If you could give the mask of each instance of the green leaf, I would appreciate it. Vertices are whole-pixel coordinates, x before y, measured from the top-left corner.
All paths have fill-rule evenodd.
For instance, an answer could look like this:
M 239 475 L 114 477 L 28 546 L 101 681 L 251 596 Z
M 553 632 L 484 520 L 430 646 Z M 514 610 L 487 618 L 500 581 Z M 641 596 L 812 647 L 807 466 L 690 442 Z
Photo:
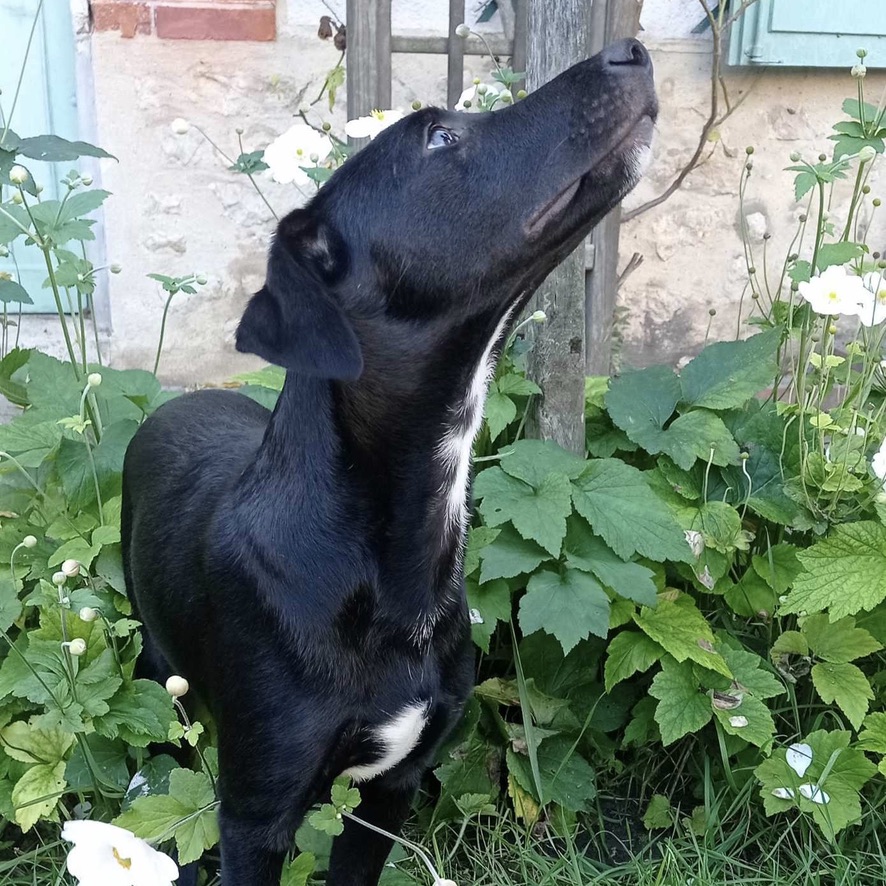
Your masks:
M 209 777 L 204 772 L 195 772 L 185 769 L 175 769 L 169 775 L 169 795 L 152 795 L 136 799 L 129 808 L 113 821 L 117 826 L 129 829 L 137 836 L 152 842 L 160 842 L 174 835 L 179 855 L 179 863 L 185 865 L 198 860 L 204 852 L 219 843 L 219 834 L 216 801 Z
M 0 277 L 0 301 L 7 304 L 11 303 L 34 304 L 27 291 L 20 284 L 13 280 Z
M 704 538 L 705 546 L 727 554 L 739 549 L 746 550 L 748 546 L 747 537 L 743 534 L 741 519 L 734 507 L 721 501 L 707 501 L 701 507 L 699 513 L 700 528 Z
M 865 247 L 861 244 L 849 242 L 826 243 L 820 246 L 816 261 L 818 272 L 834 265 L 843 265 L 864 253 Z
M 643 817 L 643 823 L 647 830 L 651 830 L 666 829 L 672 827 L 674 823 L 674 811 L 671 806 L 670 802 L 666 796 L 659 794 L 654 794 L 651 798 Z
M 783 684 L 770 670 L 766 669 L 764 661 L 756 654 L 747 650 L 735 648 L 724 644 L 722 648 L 722 654 L 733 675 L 733 685 L 727 691 L 751 692 L 756 698 L 765 699 L 783 694 L 785 690 Z
M 602 584 L 621 596 L 647 606 L 655 606 L 657 601 L 657 590 L 653 579 L 654 573 L 649 569 L 637 563 L 622 561 L 601 539 L 594 535 L 586 521 L 580 517 L 574 516 L 569 519 L 564 548 L 567 562 L 570 566 L 593 573 Z
M 0 394 L 12 403 L 18 406 L 25 406 L 29 405 L 28 393 L 24 385 L 13 379 L 28 362 L 32 353 L 30 349 L 12 348 L 0 362 Z
M 528 757 L 517 753 L 509 748 L 507 754 L 508 768 L 520 786 L 534 796 L 543 806 L 552 802 L 574 812 L 585 810 L 589 802 L 596 795 L 594 770 L 574 748 L 572 741 L 559 737 L 544 739 L 538 749 L 537 756 L 541 781 L 542 797 L 538 796 Z
M 683 401 L 688 404 L 715 410 L 731 409 L 740 406 L 774 381 L 776 369 L 776 353 L 783 332 L 780 326 L 741 341 L 719 342 L 708 346 L 682 370 L 680 378 Z
M 645 369 L 625 373 L 613 380 L 605 396 L 605 405 L 613 422 L 627 434 L 629 438 L 653 454 L 659 452 L 662 429 L 675 410 L 681 393 L 679 380 L 668 367 L 654 366 Z
M 799 172 L 795 178 L 794 189 L 795 199 L 798 203 L 817 183 L 818 179 L 814 172 L 806 170 Z
M 233 377 L 233 381 L 239 382 L 244 385 L 253 385 L 268 388 L 275 391 L 282 391 L 286 372 L 283 368 L 272 365 L 268 365 L 259 370 L 239 374 Z
M 565 475 L 571 479 L 578 477 L 586 468 L 586 461 L 565 450 L 554 442 L 529 439 L 518 441 L 509 448 L 507 455 L 502 458 L 500 464 L 502 469 L 511 476 L 524 481 L 535 488 L 540 487 L 543 482 L 552 475 Z
M 868 710 L 869 703 L 874 697 L 869 681 L 862 671 L 857 666 L 847 663 L 820 662 L 813 666 L 811 673 L 813 684 L 818 694 L 825 703 L 836 703 L 854 726 L 856 730 L 860 728 Z
M 785 748 L 777 749 L 770 758 L 759 765 L 754 773 L 762 784 L 760 792 L 767 816 L 798 808 L 805 814 L 810 814 L 824 834 L 830 839 L 849 824 L 862 818 L 859 791 L 877 770 L 860 749 L 849 748 L 850 732 L 820 730 L 810 734 L 802 741 L 812 749 L 812 760 L 801 780 L 787 762 Z M 800 784 L 818 785 L 828 796 L 828 803 L 816 804 L 799 793 Z M 793 797 L 786 799 L 773 795 L 775 790 L 792 792 Z M 822 778 L 826 769 L 830 770 L 826 778 Z
M 712 412 L 704 409 L 695 409 L 676 418 L 664 433 L 660 442 L 661 448 L 678 466 L 687 471 L 699 460 L 721 466 L 738 463 L 740 453 L 739 448 L 729 431 L 719 416 Z
M 307 886 L 308 880 L 315 870 L 316 866 L 316 858 L 311 852 L 301 852 L 291 863 L 284 868 L 279 886 Z
M 499 392 L 510 396 L 527 396 L 533 394 L 537 395 L 542 393 L 541 389 L 535 383 L 518 373 L 507 373 L 499 378 L 496 383 Z
M 886 527 L 872 520 L 854 523 L 837 525 L 831 535 L 797 555 L 805 571 L 797 576 L 792 590 L 781 607 L 781 613 L 819 612 L 828 608 L 832 620 L 873 608 L 886 598 Z
M 753 556 L 752 561 L 753 567 L 756 572 L 772 589 L 778 595 L 784 594 L 789 590 L 798 574 L 802 571 L 802 567 L 797 557 L 798 550 L 790 544 L 782 543 L 769 547 L 766 554 Z
M 509 526 L 504 526 L 494 541 L 482 549 L 480 580 L 483 583 L 501 578 L 510 578 L 518 575 L 531 573 L 543 562 L 551 559 L 549 553 L 535 542 L 525 539 Z
M 536 573 L 528 580 L 526 593 L 519 604 L 519 622 L 524 633 L 529 634 L 540 629 L 556 637 L 566 653 L 591 633 L 605 638 L 608 634 L 610 601 L 602 587 L 589 575 L 578 570 L 566 568 L 559 574 L 546 569 Z
M 59 222 L 63 223 L 93 212 L 100 208 L 110 193 L 100 189 L 93 189 L 70 194 L 59 212 Z
M 28 831 L 42 818 L 47 818 L 54 812 L 56 805 L 65 789 L 65 763 L 61 761 L 54 764 L 42 764 L 33 766 L 26 771 L 17 782 L 12 792 L 11 800 L 15 808 L 15 821 L 23 831 Z
M 493 388 L 487 396 L 485 406 L 485 416 L 489 431 L 490 440 L 494 441 L 509 424 L 516 418 L 517 412 L 516 405 L 512 399 Z
M 15 420 L 8 424 L 0 425 L 0 450 L 13 454 L 22 465 L 29 468 L 38 467 L 46 457 L 59 443 L 62 438 L 62 430 L 56 421 L 34 422 Z
M 311 826 L 321 832 L 333 836 L 338 836 L 343 833 L 344 829 L 343 816 L 332 804 L 322 804 L 318 810 L 310 815 L 308 819 Z
M 55 135 L 42 135 L 35 137 L 21 139 L 17 147 L 17 152 L 22 155 L 37 160 L 51 162 L 73 161 L 83 156 L 117 159 L 102 149 L 81 141 L 70 141 Z
M 637 673 L 644 672 L 663 656 L 664 652 L 662 647 L 643 633 L 632 631 L 623 631 L 613 638 L 608 645 L 604 676 L 606 692 L 611 691 L 614 686 Z
M 729 607 L 738 615 L 744 618 L 750 618 L 759 617 L 760 613 L 765 613 L 770 617 L 775 611 L 778 604 L 778 597 L 771 587 L 760 577 L 754 568 L 748 568 L 738 582 L 726 591 L 724 598 Z
M 737 707 L 725 710 L 713 705 L 713 712 L 725 732 L 738 737 L 760 748 L 767 748 L 772 741 L 775 731 L 775 725 L 769 708 L 759 699 L 752 695 L 745 695 Z
M 465 582 L 469 608 L 477 610 L 483 622 L 475 625 L 472 620 L 471 631 L 474 642 L 486 652 L 489 652 L 489 641 L 499 621 L 508 622 L 511 616 L 511 592 L 507 582 L 503 580 L 495 580 L 481 585 L 472 579 Z
M 660 598 L 656 608 L 643 607 L 634 617 L 635 623 L 652 639 L 660 645 L 680 664 L 688 659 L 729 678 L 733 676 L 724 658 L 714 650 L 714 636 L 707 621 L 688 595 L 680 594 L 676 599 Z
M 559 555 L 563 537 L 566 532 L 566 517 L 572 512 L 571 497 L 571 487 L 568 477 L 563 474 L 548 474 L 538 481 L 535 487 L 504 472 L 501 468 L 493 467 L 480 472 L 475 485 L 475 494 L 482 499 L 479 509 L 489 525 L 497 526 L 509 519 L 524 538 L 536 541 L 555 557 Z
M 166 740 L 170 723 L 175 719 L 171 698 L 162 686 L 150 680 L 139 679 L 126 684 L 109 700 L 109 712 L 102 717 L 96 718 L 93 725 L 98 733 L 109 738 L 119 737 L 134 747 L 145 747 L 151 742 L 161 742 Z
M 859 733 L 857 745 L 861 749 L 886 755 L 886 712 L 876 712 L 868 715 L 864 721 L 864 729 Z
M 656 561 L 670 560 L 688 562 L 692 560 L 692 554 L 679 525 L 666 504 L 654 493 L 644 475 L 638 470 L 617 459 L 600 459 L 589 462 L 583 474 L 574 482 L 573 499 L 576 509 L 589 522 L 596 533 L 603 538 L 616 554 L 625 560 L 637 553 Z
M 687 662 L 680 663 L 667 656 L 662 662 L 662 669 L 655 677 L 649 691 L 650 695 L 659 700 L 655 713 L 655 720 L 661 732 L 662 743 L 666 746 L 688 734 L 697 732 L 709 722 L 713 715 L 709 698 L 700 692 L 691 664 Z
M 17 721 L 0 730 L 0 743 L 8 756 L 23 763 L 52 765 L 64 759 L 74 740 L 74 736 L 60 729 L 47 730 L 38 728 L 31 723 Z
M 81 744 L 75 747 L 65 771 L 69 791 L 78 792 L 82 791 L 91 792 L 96 788 L 90 766 L 94 766 L 105 785 L 111 785 L 120 791 L 125 791 L 130 782 L 126 748 L 122 741 L 112 741 L 93 734 L 83 738 L 89 749 L 90 763 L 88 763 Z
M 849 616 L 832 623 L 826 614 L 818 613 L 803 619 L 802 632 L 815 656 L 825 661 L 833 663 L 847 663 L 879 651 L 883 646 L 866 630 L 856 627 L 855 619 Z
M 469 576 L 480 566 L 481 552 L 499 536 L 501 530 L 492 527 L 481 526 L 469 528 L 463 567 L 464 575 Z

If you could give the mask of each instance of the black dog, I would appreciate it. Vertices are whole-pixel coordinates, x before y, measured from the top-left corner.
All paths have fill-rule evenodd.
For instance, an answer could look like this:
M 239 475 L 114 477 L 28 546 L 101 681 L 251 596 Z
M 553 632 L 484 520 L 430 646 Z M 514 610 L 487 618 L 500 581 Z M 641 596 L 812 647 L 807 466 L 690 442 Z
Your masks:
M 236 392 L 204 391 L 176 398 L 149 418 L 129 446 L 124 473 L 123 542 L 129 592 L 146 627 L 146 657 L 158 677 L 183 674 L 209 704 L 219 725 L 222 879 L 225 886 L 276 885 L 295 830 L 309 806 L 327 793 L 333 778 L 347 772 L 361 785 L 360 817 L 393 832 L 401 827 L 423 772 L 458 716 L 471 689 L 473 657 L 461 574 L 472 440 L 481 422 L 486 386 L 508 329 L 542 279 L 636 183 L 657 112 L 649 56 L 640 44 L 629 39 L 576 66 L 513 107 L 482 116 L 427 109 L 408 115 L 348 162 L 307 206 L 282 220 L 269 256 L 267 283 L 250 301 L 238 329 L 237 347 L 287 368 L 286 383 L 273 414 Z M 328 883 L 372 886 L 378 878 L 391 843 L 349 821 L 333 846 Z

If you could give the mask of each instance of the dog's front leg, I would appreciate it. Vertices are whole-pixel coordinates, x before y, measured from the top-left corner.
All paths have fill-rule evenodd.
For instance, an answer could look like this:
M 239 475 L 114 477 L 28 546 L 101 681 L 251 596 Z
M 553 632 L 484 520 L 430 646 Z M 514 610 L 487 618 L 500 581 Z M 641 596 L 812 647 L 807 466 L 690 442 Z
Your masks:
M 227 812 L 223 802 L 219 814 L 221 841 L 221 886 L 279 886 L 283 865 L 294 834 L 295 824 L 289 826 L 277 819 L 261 821 L 239 818 Z
M 392 845 L 391 840 L 352 820 L 346 820 L 343 833 L 333 840 L 327 886 L 376 886 Z M 368 782 L 355 785 L 360 790 L 361 801 L 354 813 L 360 819 L 397 835 L 409 813 L 421 771 L 411 771 L 397 777 L 390 773 Z

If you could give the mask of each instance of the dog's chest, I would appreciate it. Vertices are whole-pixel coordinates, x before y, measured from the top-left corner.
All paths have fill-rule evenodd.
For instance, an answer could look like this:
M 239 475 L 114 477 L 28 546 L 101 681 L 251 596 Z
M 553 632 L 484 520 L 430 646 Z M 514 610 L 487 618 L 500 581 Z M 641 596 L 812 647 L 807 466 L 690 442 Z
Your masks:
M 358 762 L 349 766 L 342 774 L 349 775 L 357 782 L 367 781 L 392 769 L 408 757 L 419 744 L 428 721 L 429 703 L 422 701 L 406 705 L 389 718 L 372 727 L 364 726 L 359 729 L 356 738 L 357 749 L 355 753 Z

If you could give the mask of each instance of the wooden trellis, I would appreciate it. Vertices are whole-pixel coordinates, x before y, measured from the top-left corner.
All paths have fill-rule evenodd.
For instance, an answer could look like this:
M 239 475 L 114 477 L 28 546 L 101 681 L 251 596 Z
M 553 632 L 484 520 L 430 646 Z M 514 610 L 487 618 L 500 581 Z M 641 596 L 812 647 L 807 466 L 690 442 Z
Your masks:
M 465 0 L 449 0 L 449 32 L 447 37 L 397 36 L 391 30 L 391 0 L 347 0 L 347 105 L 349 118 L 366 115 L 374 108 L 390 108 L 392 57 L 394 53 L 444 54 L 448 57 L 447 104 L 453 108 L 464 87 L 464 55 L 485 55 L 490 49 L 496 56 L 509 57 L 514 70 L 527 72 L 527 88 L 534 89 L 575 63 L 595 53 L 611 40 L 637 34 L 641 0 L 513 0 L 512 36 L 494 35 L 484 43 L 473 35 L 464 40 L 456 35 L 455 28 L 465 20 Z M 584 375 L 609 373 L 612 325 L 617 289 L 619 210 L 614 211 L 596 227 L 586 244 L 556 269 L 541 288 L 537 299 L 548 315 L 548 321 L 539 332 L 533 354 L 532 374 L 547 393 L 534 418 L 535 432 L 579 453 L 584 451 Z

